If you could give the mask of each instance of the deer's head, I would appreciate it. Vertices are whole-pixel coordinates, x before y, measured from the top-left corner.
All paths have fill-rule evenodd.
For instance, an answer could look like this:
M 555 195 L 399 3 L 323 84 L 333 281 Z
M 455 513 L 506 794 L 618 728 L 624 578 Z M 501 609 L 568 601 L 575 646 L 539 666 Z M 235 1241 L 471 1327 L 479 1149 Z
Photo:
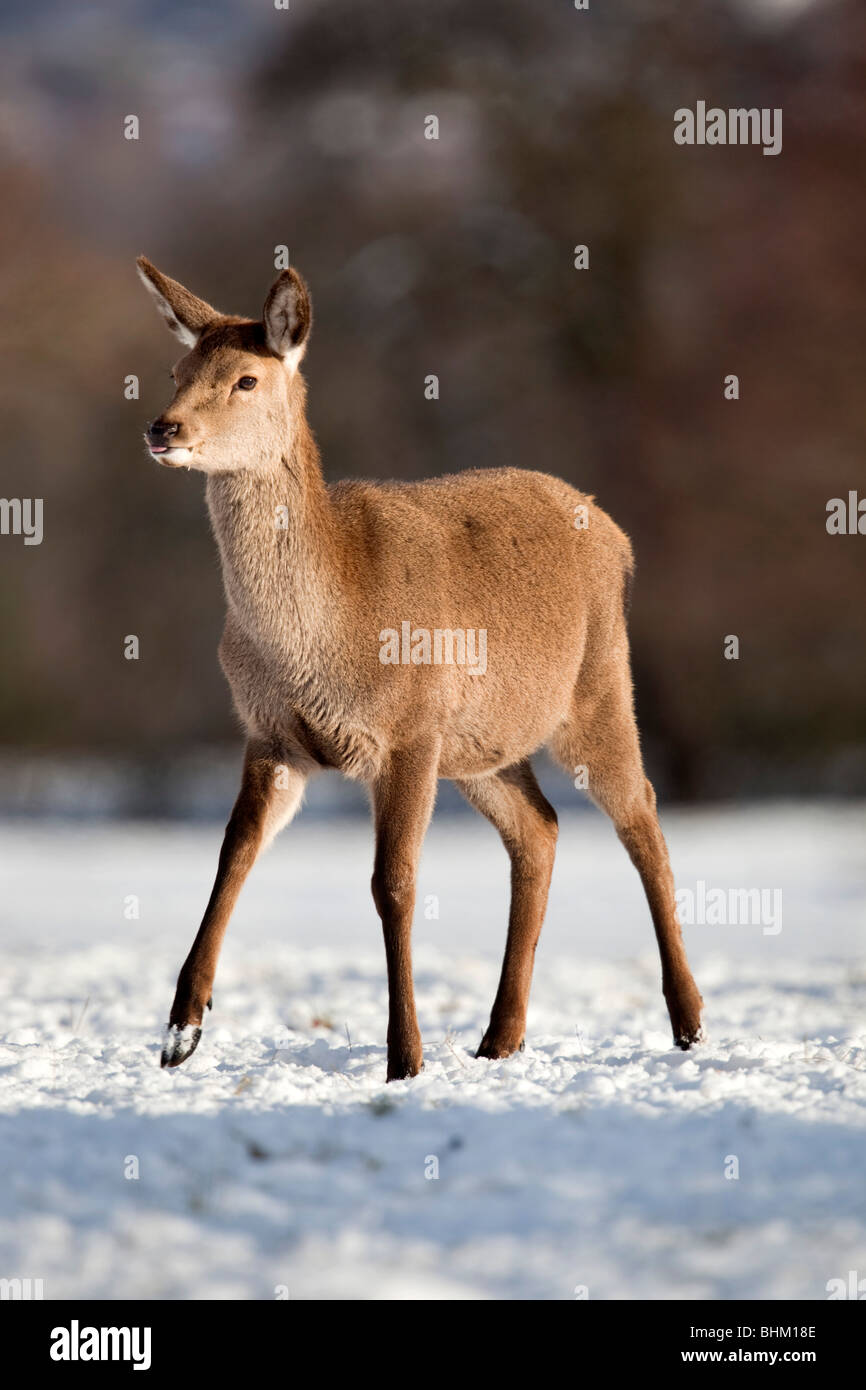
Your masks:
M 140 276 L 170 328 L 187 350 L 171 370 L 176 390 L 166 410 L 148 426 L 144 439 L 151 455 L 168 466 L 196 468 L 208 473 L 267 467 L 277 459 L 291 429 L 296 372 L 305 350 L 312 320 L 310 298 L 304 282 L 294 269 L 282 270 L 267 296 L 261 322 L 223 315 L 141 257 L 137 261 Z

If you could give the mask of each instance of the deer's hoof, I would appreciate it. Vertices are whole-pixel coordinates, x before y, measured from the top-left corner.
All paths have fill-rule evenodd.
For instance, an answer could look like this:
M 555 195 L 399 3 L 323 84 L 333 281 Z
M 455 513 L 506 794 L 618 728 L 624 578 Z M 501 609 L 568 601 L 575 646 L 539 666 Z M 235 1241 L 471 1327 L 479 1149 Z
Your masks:
M 672 1029 L 674 1045 L 684 1051 L 705 1040 L 702 1024 L 703 1000 L 694 982 L 690 980 L 684 984 L 670 985 L 663 989 Z
M 186 1060 L 195 1050 L 201 1037 L 202 1030 L 200 1026 L 186 1025 L 169 1025 L 164 1039 L 160 1064 L 162 1068 L 176 1067 Z
M 388 1053 L 386 1082 L 412 1079 L 423 1069 L 423 1055 L 420 1048 Z
M 684 1051 L 705 1040 L 705 1036 L 702 1026 L 700 1007 L 695 1009 L 678 1013 L 674 1011 L 672 1018 L 672 1028 L 674 1045 Z
M 516 1041 L 507 1035 L 497 1036 L 488 1032 L 483 1038 L 476 1053 L 476 1058 L 484 1058 L 490 1060 L 504 1059 L 517 1053 L 525 1051 L 525 1036 Z

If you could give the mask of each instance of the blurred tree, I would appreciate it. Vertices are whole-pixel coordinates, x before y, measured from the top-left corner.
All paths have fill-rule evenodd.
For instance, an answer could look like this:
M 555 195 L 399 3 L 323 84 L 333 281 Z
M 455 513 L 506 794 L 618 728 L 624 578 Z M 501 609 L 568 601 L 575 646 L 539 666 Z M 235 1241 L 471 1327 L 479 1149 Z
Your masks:
M 198 480 L 160 476 L 138 453 L 142 419 L 162 408 L 169 349 L 130 275 L 131 255 L 141 249 L 228 311 L 258 312 L 273 265 L 274 247 L 286 245 L 312 286 L 316 325 L 306 370 L 327 474 L 418 477 L 471 466 L 546 468 L 593 492 L 633 536 L 639 564 L 632 619 L 635 673 L 647 749 L 670 794 L 866 788 L 864 541 L 825 532 L 825 502 L 854 488 L 866 495 L 862 388 L 866 19 L 860 6 L 841 2 L 785 23 L 759 23 L 763 11 L 701 3 L 639 3 L 585 12 L 525 0 L 418 0 L 398 7 L 333 0 L 267 30 L 266 57 L 249 51 L 218 90 L 201 69 L 196 110 L 172 118 L 155 81 L 140 76 L 136 96 L 120 102 L 116 73 L 62 139 L 66 180 L 46 185 L 32 160 L 12 159 L 4 176 L 1 401 L 5 408 L 6 495 L 45 495 L 46 541 L 37 551 L 1 543 L 0 642 L 10 658 L 0 679 L 4 737 L 14 743 L 158 751 L 232 737 L 214 656 L 222 609 Z M 677 147 L 673 112 L 700 99 L 719 106 L 782 107 L 785 145 L 780 157 L 754 147 Z M 118 102 L 159 135 L 121 152 L 115 126 Z M 143 641 L 140 663 L 121 658 L 122 636 L 136 631 Z M 121 385 L 130 370 L 142 377 L 142 400 L 128 403 Z M 215 68 L 229 74 L 227 49 L 210 33 Z M 739 661 L 724 660 L 728 634 L 741 638 Z M 735 372 L 740 400 L 723 398 L 724 377 Z M 589 247 L 589 269 L 574 269 L 574 246 Z M 111 214 L 93 245 L 89 234 L 104 205 Z M 425 399 L 424 380 L 439 377 L 439 400 Z

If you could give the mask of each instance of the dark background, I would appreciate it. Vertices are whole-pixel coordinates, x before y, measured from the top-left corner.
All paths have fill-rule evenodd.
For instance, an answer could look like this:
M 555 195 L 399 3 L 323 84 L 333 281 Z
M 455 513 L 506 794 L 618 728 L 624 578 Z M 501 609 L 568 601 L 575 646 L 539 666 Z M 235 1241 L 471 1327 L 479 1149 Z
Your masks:
M 168 475 L 145 458 L 140 430 L 168 402 L 175 348 L 133 273 L 139 251 L 224 311 L 258 314 L 274 271 L 274 247 L 285 243 L 313 293 L 315 327 L 305 369 L 326 476 L 421 477 L 475 466 L 524 465 L 555 472 L 594 494 L 631 535 L 639 564 L 631 620 L 638 705 L 650 769 L 668 799 L 866 791 L 864 537 L 827 535 L 827 499 L 866 489 L 864 391 L 866 354 L 866 11 L 861 4 L 592 3 L 589 11 L 527 0 L 292 0 L 288 13 L 265 4 L 44 3 L 27 14 L 3 4 L 0 70 L 0 381 L 4 497 L 44 497 L 44 544 L 0 536 L 0 708 L 5 805 L 28 809 L 178 809 L 177 781 L 198 782 L 241 746 L 215 655 L 224 607 L 199 475 Z M 677 147 L 672 113 L 701 99 L 714 106 L 783 107 L 783 152 L 773 159 L 756 147 Z M 573 269 L 575 244 L 589 244 L 590 270 Z M 723 399 L 726 374 L 740 376 L 740 401 Z M 123 638 L 139 635 L 141 660 L 124 660 Z M 140 376 L 141 400 L 124 400 L 124 377 Z M 723 659 L 725 635 L 739 635 L 740 660 Z M 440 400 L 424 400 L 427 374 L 439 375 Z M 424 140 L 426 115 L 439 116 L 440 140 Z M 124 139 L 126 115 L 140 117 L 140 140 Z M 92 792 L 107 776 L 115 785 L 108 798 Z

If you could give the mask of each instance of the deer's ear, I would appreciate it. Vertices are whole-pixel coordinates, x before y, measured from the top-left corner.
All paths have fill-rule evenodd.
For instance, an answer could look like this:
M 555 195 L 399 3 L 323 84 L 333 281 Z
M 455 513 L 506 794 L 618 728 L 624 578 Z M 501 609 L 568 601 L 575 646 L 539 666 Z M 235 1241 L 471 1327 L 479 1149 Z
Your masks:
M 193 294 L 182 285 L 163 274 L 144 257 L 139 256 L 136 263 L 141 280 L 150 293 L 171 331 L 189 348 L 195 345 L 203 329 L 220 317 L 219 312 Z
M 294 269 L 290 268 L 282 271 L 272 286 L 264 306 L 263 319 L 267 344 L 271 351 L 282 358 L 287 367 L 294 371 L 303 356 L 312 323 L 312 311 L 309 293 L 301 276 Z

